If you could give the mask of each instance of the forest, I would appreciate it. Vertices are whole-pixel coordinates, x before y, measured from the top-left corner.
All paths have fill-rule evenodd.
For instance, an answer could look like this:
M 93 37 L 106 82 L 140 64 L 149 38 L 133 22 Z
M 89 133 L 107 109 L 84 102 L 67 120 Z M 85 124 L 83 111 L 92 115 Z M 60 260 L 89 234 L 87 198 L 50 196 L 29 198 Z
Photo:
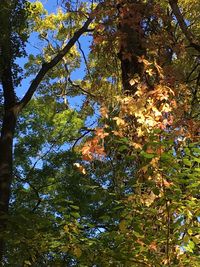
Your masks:
M 0 266 L 21 267 L 146 267 L 200 267 L 200 78 L 200 0 L 43 0 L 39 1 L 17 0 L 0 0 Z

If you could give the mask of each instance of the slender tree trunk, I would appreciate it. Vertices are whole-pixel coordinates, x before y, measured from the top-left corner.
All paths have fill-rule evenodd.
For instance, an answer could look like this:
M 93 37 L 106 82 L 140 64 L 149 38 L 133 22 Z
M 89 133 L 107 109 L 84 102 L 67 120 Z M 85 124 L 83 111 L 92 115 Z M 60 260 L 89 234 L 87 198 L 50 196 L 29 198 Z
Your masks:
M 6 228 L 8 211 L 9 202 L 10 196 L 10 192 L 12 177 L 12 167 L 13 157 L 12 153 L 13 147 L 13 139 L 16 122 L 16 116 L 14 110 L 12 109 L 13 110 L 6 111 L 4 116 L 0 141 L 0 263 L 2 260 L 4 248 L 4 232 Z
M 12 54 L 10 34 L 9 21 L 5 24 L 7 25 L 8 36 L 4 36 L 0 43 L 2 61 L 0 67 L 0 79 L 3 91 L 4 101 L 4 111 L 1 115 L 2 121 L 1 133 L 0 138 L 0 262 L 1 264 L 4 252 L 5 230 L 6 230 L 7 222 L 10 193 L 12 178 L 13 146 L 13 142 L 15 127 L 16 126 L 17 106 L 15 94 L 14 90 L 12 68 Z

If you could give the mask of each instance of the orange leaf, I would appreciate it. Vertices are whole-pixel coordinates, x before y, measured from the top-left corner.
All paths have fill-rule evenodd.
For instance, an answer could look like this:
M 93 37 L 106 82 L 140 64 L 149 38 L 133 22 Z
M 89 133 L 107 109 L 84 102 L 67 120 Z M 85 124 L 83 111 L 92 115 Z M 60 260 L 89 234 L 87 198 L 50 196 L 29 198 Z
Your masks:
M 97 129 L 96 130 L 96 135 L 101 139 L 105 139 L 103 138 L 109 135 L 109 133 L 104 132 L 104 129 L 99 128 Z
M 154 150 L 150 147 L 148 147 L 146 151 L 146 153 L 151 154 L 155 153 L 154 152 Z
M 155 241 L 154 241 L 149 245 L 149 249 L 152 250 L 157 251 L 157 245 Z
M 163 183 L 165 187 L 170 187 L 170 186 L 174 184 L 172 182 L 168 182 L 168 181 L 164 179 Z
M 93 156 L 90 154 L 85 154 L 84 156 L 83 154 L 83 158 L 82 156 L 83 160 L 88 161 L 92 161 L 93 160 Z

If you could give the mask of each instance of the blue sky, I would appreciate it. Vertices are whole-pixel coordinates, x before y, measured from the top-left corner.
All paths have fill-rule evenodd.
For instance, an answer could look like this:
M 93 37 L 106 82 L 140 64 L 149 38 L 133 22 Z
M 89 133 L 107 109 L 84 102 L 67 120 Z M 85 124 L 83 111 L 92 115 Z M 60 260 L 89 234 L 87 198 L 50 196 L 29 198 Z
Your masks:
M 36 48 L 34 48 L 34 43 L 38 42 L 37 41 L 37 35 L 35 34 L 31 34 L 31 35 L 26 46 L 27 55 L 32 54 L 36 55 L 38 52 Z M 28 77 L 30 78 L 25 78 L 23 79 L 21 84 L 16 90 L 16 92 L 17 96 L 21 98 L 27 90 L 30 84 L 32 77 Z M 40 1 L 42 2 L 44 6 L 48 11 L 49 13 L 55 11 L 57 7 L 57 0 L 44 0 Z M 23 68 L 25 63 L 27 63 L 28 57 L 24 57 L 26 58 L 21 58 L 17 59 L 17 64 L 18 64 Z M 36 2 L 34 1 L 29 1 L 32 2 Z
M 27 57 L 17 59 L 17 63 L 23 68 L 24 64 L 28 62 L 28 55 L 32 54 L 36 55 L 41 52 L 37 48 L 37 47 L 41 47 L 41 41 L 36 37 L 38 37 L 37 33 L 33 33 L 30 37 L 26 46 L 27 56 Z M 22 81 L 21 85 L 17 88 L 16 89 L 17 96 L 21 99 L 28 89 L 30 85 L 31 81 L 34 77 L 35 76 L 32 76 L 27 78 L 22 79 Z M 44 0 L 42 1 L 41 1 L 49 13 L 56 13 L 58 7 L 57 2 L 57 0 Z M 85 73 L 85 67 L 84 60 L 82 60 L 81 67 L 72 73 L 71 78 L 73 80 L 75 80 L 82 79 Z M 91 38 L 84 36 L 82 36 L 79 40 L 86 56 L 88 55 Z M 81 105 L 84 98 L 83 96 L 79 96 L 72 98 L 68 99 L 69 101 L 70 107 L 73 108 L 78 109 L 80 105 Z M 92 117 L 87 120 L 86 124 L 91 125 L 96 118 L 95 115 L 92 119 Z M 42 166 L 42 162 L 40 160 L 36 165 L 38 169 L 38 167 Z M 29 188 L 29 185 L 25 183 L 24 186 L 25 188 Z M 35 159 L 36 161 L 38 160 L 34 158 L 32 164 L 34 165 Z M 65 145 L 65 149 L 69 147 Z M 30 2 L 34 2 L 36 1 L 32 1 Z
M 32 33 L 30 37 L 28 42 L 26 46 L 27 55 L 34 54 L 32 55 L 36 55 L 40 52 L 39 51 L 36 47 L 40 47 L 38 38 L 36 33 Z M 29 86 L 31 81 L 34 77 L 23 78 L 21 85 L 16 89 L 16 93 L 19 98 L 23 97 Z M 56 13 L 58 6 L 57 4 L 58 0 L 44 0 L 40 1 L 42 2 L 45 8 L 50 13 Z M 84 75 L 85 65 L 83 60 L 82 59 L 81 66 L 81 67 L 72 73 L 71 78 L 72 80 L 81 79 L 82 79 Z M 89 37 L 82 36 L 79 41 L 80 41 L 82 49 L 83 49 L 86 56 L 88 55 L 90 42 L 91 41 Z M 77 97 L 75 98 L 70 100 L 70 105 L 75 108 L 76 106 L 78 107 L 81 101 L 81 97 Z M 23 68 L 24 64 L 27 63 L 28 57 L 24 57 L 26 58 L 21 58 L 17 60 L 17 63 Z M 32 1 L 30 2 L 34 2 L 36 1 Z

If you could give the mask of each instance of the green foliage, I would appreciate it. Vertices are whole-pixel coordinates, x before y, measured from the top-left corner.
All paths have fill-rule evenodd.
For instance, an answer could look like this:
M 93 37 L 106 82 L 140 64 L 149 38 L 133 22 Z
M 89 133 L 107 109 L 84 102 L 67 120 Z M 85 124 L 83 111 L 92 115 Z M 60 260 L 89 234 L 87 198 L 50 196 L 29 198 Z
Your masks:
M 138 266 L 199 266 L 199 227 L 200 151 L 198 139 L 198 92 L 199 81 L 197 77 L 199 65 L 194 68 L 198 57 L 193 55 L 194 50 L 184 42 L 184 33 L 175 25 L 177 21 L 169 12 L 168 1 L 128 1 L 118 1 L 123 7 L 116 7 L 116 1 L 101 1 L 105 5 L 94 12 L 94 1 L 76 1 L 62 1 L 62 5 L 53 13 L 48 13 L 40 0 L 33 3 L 23 1 L 1 1 L 0 17 L 2 22 L 0 47 L 3 53 L 0 63 L 1 68 L 7 57 L 5 53 L 9 54 L 15 79 L 19 73 L 14 63 L 16 59 L 25 55 L 25 44 L 29 35 L 33 33 L 39 44 L 41 53 L 28 54 L 28 61 L 25 65 L 26 72 L 25 77 L 33 78 L 45 63 L 51 62 L 86 19 L 91 11 L 94 18 L 90 33 L 85 33 L 84 41 L 89 43 L 92 34 L 92 44 L 87 44 L 87 53 L 83 54 L 82 43 L 73 46 L 54 68 L 49 70 L 37 88 L 37 92 L 19 116 L 14 141 L 14 149 L 13 176 L 8 223 L 4 236 L 6 247 L 3 262 L 4 266 L 78 266 L 83 267 Z M 141 76 L 128 77 L 134 93 L 128 92 L 123 88 L 123 59 L 130 63 L 134 55 L 124 53 L 120 63 L 119 50 L 126 46 L 125 37 L 119 30 L 124 16 L 127 23 L 135 27 L 142 36 L 146 53 L 143 57 L 137 57 L 137 63 L 145 65 Z M 195 34 L 199 36 L 199 26 L 196 10 L 199 5 L 198 1 L 192 1 L 192 9 L 188 12 L 188 1 L 180 1 L 180 5 Z M 82 80 L 72 81 L 71 77 L 74 71 L 79 72 L 84 61 L 85 67 L 85 74 Z M 133 5 L 137 16 L 126 18 Z M 118 15 L 123 11 L 123 17 Z
M 2 0 L 0 4 L 0 22 L 1 26 L 0 33 L 1 37 L 0 44 L 1 53 L 0 66 L 0 77 L 5 64 L 6 64 L 10 61 L 12 69 L 12 77 L 15 84 L 18 85 L 21 79 L 20 77 L 20 73 L 22 70 L 15 62 L 16 58 L 22 57 L 26 55 L 25 48 L 26 43 L 29 36 L 28 31 L 28 24 L 27 20 L 28 14 L 26 7 L 29 6 L 29 2 L 24 0 L 16 1 L 17 0 L 7 1 Z

